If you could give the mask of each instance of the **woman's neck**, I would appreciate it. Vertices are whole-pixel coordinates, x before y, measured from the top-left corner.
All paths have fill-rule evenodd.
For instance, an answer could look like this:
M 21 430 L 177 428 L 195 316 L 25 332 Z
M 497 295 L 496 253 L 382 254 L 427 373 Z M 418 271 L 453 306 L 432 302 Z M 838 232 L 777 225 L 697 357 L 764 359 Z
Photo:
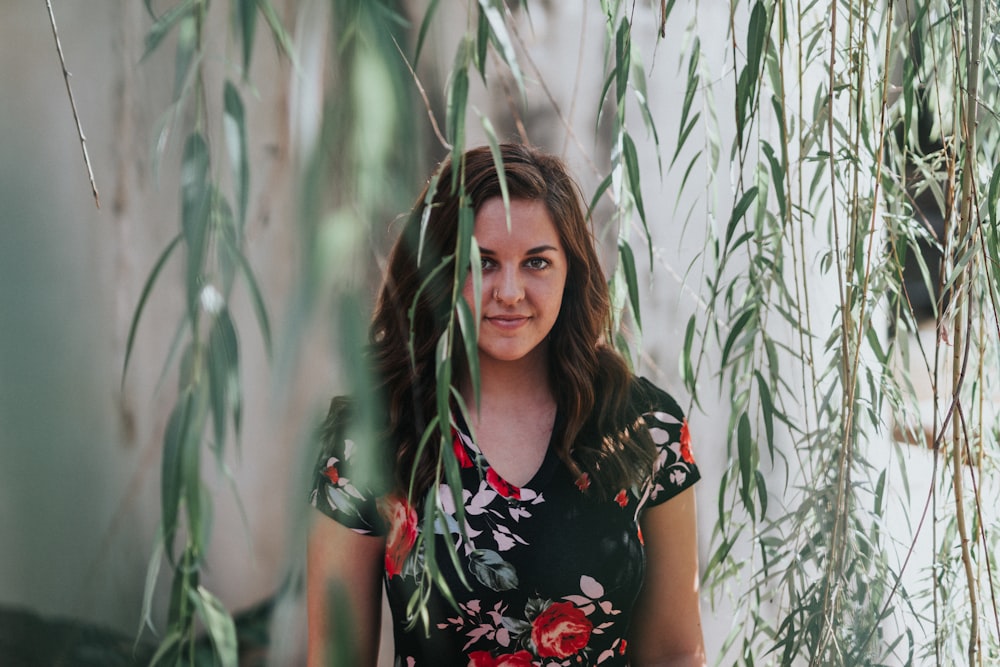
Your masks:
M 483 405 L 495 410 L 517 410 L 519 406 L 530 405 L 536 406 L 554 404 L 554 394 L 550 384 L 547 360 L 543 355 L 531 355 L 516 362 L 500 362 L 488 359 L 480 359 L 480 397 Z M 467 404 L 471 410 L 475 411 L 471 382 L 467 383 L 462 392 Z

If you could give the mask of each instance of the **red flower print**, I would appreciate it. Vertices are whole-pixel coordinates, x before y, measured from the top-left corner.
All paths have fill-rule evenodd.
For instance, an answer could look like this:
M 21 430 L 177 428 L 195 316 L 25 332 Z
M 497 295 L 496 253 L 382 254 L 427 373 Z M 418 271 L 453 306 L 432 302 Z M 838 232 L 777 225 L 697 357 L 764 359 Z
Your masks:
M 625 490 L 623 489 L 618 492 L 615 498 L 615 502 L 617 502 L 620 507 L 624 508 L 628 503 L 628 498 Z
M 575 483 L 578 489 L 582 492 L 587 490 L 590 486 L 591 482 L 588 473 L 584 472 L 577 479 Z
M 691 448 L 691 439 L 687 421 L 685 418 L 681 427 L 680 435 L 681 457 L 685 462 L 690 464 L 695 463 Z
M 415 544 L 417 536 L 417 513 L 404 498 L 390 498 L 387 503 L 388 507 L 384 509 L 390 526 L 386 540 L 385 557 L 385 568 L 387 575 L 391 577 L 400 574 L 406 559 Z
M 520 499 L 520 488 L 514 485 L 510 484 L 496 473 L 491 466 L 487 471 L 486 478 L 487 483 L 498 493 L 505 498 Z
M 469 654 L 469 660 L 468 667 L 534 667 L 536 663 L 534 662 L 532 654 L 524 649 L 513 654 L 505 654 L 494 657 L 487 651 L 476 651 Z
M 325 475 L 332 484 L 337 484 L 339 481 L 339 472 L 335 464 L 331 464 L 323 470 L 323 475 Z
M 644 546 L 644 540 L 641 528 L 641 526 L 637 526 L 637 536 L 640 543 L 640 544 Z
M 593 626 L 582 611 L 569 602 L 557 602 L 552 604 L 536 617 L 532 623 L 531 638 L 540 657 L 566 658 L 577 653 L 587 645 Z
M 621 655 L 625 655 L 627 648 L 627 641 L 624 639 L 622 639 L 619 646 L 619 654 Z
M 453 448 L 453 451 L 461 468 L 468 468 L 474 465 L 472 460 L 469 456 L 465 447 L 460 438 L 458 431 L 452 428 L 453 440 L 452 444 Z

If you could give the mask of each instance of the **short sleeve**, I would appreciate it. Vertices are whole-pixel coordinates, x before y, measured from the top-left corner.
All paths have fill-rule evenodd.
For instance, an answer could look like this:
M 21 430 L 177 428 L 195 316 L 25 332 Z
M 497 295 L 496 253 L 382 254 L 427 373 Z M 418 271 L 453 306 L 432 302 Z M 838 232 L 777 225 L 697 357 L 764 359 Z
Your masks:
M 645 505 L 649 507 L 661 504 L 695 484 L 701 477 L 693 455 L 687 421 L 680 407 L 671 396 L 644 378 L 639 378 L 642 416 L 657 452 L 652 475 L 648 483 L 648 495 Z
M 310 500 L 314 507 L 339 523 L 359 533 L 382 536 L 386 533 L 385 523 L 379 513 L 379 498 L 384 494 L 377 490 L 376 475 L 372 465 L 365 465 L 374 457 L 363 455 L 359 447 L 364 445 L 351 438 L 351 400 L 343 397 L 334 398 L 326 419 L 320 431 L 320 452 L 315 464 L 312 490 Z

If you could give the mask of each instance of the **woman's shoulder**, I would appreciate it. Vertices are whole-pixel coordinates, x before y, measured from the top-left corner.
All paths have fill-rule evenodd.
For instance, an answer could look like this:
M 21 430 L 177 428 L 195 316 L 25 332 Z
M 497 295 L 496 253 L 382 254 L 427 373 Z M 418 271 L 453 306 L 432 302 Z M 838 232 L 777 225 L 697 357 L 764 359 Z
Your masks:
M 629 404 L 634 411 L 640 414 L 653 413 L 665 413 L 680 421 L 684 419 L 684 412 L 672 395 L 643 376 L 633 375 L 629 383 Z

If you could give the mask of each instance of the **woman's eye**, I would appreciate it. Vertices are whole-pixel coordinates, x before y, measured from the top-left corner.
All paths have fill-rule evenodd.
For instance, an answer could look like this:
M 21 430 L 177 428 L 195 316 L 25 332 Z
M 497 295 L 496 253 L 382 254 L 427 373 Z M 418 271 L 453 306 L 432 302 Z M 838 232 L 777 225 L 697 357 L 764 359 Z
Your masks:
M 486 258 L 482 258 L 480 262 L 480 267 L 482 271 L 490 270 L 494 265 L 493 260 Z
M 549 266 L 549 261 L 545 259 L 540 257 L 535 257 L 537 258 L 532 258 L 527 261 L 526 264 L 529 268 L 538 270 L 546 268 Z

